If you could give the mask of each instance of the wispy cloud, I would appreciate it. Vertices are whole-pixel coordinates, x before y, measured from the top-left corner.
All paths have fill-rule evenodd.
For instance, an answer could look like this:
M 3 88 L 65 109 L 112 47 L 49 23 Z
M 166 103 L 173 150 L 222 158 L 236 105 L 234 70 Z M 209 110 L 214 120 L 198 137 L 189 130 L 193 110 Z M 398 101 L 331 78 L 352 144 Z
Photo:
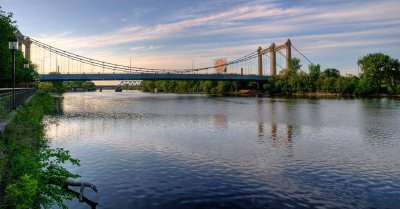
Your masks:
M 241 26 L 238 22 L 243 21 L 247 21 L 260 18 L 275 18 L 287 16 L 293 16 L 310 11 L 310 9 L 300 8 L 283 9 L 270 7 L 265 5 L 253 5 L 230 10 L 213 15 L 203 16 L 177 22 L 157 25 L 148 27 L 138 25 L 126 27 L 109 33 L 97 35 L 81 37 L 75 37 L 70 34 L 65 34 L 64 36 L 46 37 L 42 40 L 53 43 L 60 43 L 64 46 L 70 49 L 82 47 L 103 47 L 111 45 L 142 41 L 174 38 L 181 37 L 186 37 L 197 34 L 186 33 L 198 29 L 199 34 L 208 34 L 203 32 L 211 30 L 220 33 L 227 26 L 231 26 L 229 30 L 232 31 L 236 26 L 239 30 Z M 253 29 L 260 28 L 260 26 L 253 26 Z M 238 33 L 243 33 L 243 31 L 235 31 Z M 257 32 L 253 30 L 247 32 Z
M 110 48 L 118 48 L 121 53 L 108 54 L 116 62 L 127 59 L 127 55 L 122 53 L 127 51 L 135 53 L 135 58 L 143 60 L 139 63 L 150 62 L 155 65 L 173 65 L 179 60 L 197 57 L 199 65 L 214 57 L 226 56 L 230 57 L 239 56 L 261 45 L 268 45 L 272 42 L 283 41 L 289 37 L 307 53 L 316 54 L 334 50 L 343 53 L 340 49 L 346 48 L 393 45 L 399 45 L 400 29 L 400 14 L 398 10 L 400 6 L 400 1 L 366 1 L 362 4 L 358 2 L 341 2 L 325 6 L 323 2 L 319 2 L 312 5 L 300 4 L 293 6 L 288 6 L 272 1 L 240 1 L 240 6 L 227 8 L 218 12 L 209 12 L 208 6 L 183 10 L 174 21 L 161 21 L 157 24 L 147 25 L 130 25 L 107 33 L 84 36 L 77 36 L 71 31 L 51 36 L 44 36 L 38 37 L 39 40 L 67 50 L 76 51 L 87 49 L 98 51 L 110 51 Z M 136 15 L 141 16 L 145 15 L 149 12 L 138 10 Z M 99 56 L 99 54 L 88 52 L 87 55 Z M 123 17 L 120 21 L 127 21 Z M 118 60 L 117 56 L 123 57 Z
M 129 48 L 129 51 L 135 52 L 140 51 L 149 51 L 159 49 L 163 47 L 162 45 L 152 45 L 148 46 L 138 46 Z

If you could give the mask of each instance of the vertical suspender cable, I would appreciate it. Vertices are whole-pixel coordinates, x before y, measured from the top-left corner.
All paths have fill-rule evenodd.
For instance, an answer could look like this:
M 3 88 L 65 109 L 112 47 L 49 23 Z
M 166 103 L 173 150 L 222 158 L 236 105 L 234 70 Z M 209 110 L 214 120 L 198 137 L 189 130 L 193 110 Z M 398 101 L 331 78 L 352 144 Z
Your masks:
M 50 64 L 49 68 L 50 72 L 52 72 L 51 67 L 51 46 L 49 51 L 50 57 Z

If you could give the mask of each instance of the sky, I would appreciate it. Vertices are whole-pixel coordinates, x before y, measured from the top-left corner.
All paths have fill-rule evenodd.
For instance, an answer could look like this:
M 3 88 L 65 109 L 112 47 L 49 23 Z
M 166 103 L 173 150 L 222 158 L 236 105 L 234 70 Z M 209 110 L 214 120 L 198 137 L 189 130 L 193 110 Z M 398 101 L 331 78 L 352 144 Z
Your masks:
M 180 68 L 209 66 L 215 58 L 226 58 L 230 60 L 240 57 L 256 50 L 259 46 L 268 47 L 271 43 L 282 44 L 289 38 L 295 46 L 315 64 L 320 64 L 322 69 L 337 68 L 343 74 L 358 74 L 357 59 L 369 53 L 383 52 L 396 59 L 400 59 L 400 0 L 288 0 L 284 1 L 270 0 L 114 0 L 0 0 L 0 6 L 3 11 L 14 13 L 14 17 L 21 32 L 25 35 L 58 48 L 81 55 L 118 64 L 158 68 Z M 302 58 L 303 70 L 306 70 L 309 63 Z M 301 57 L 295 50 L 292 56 Z

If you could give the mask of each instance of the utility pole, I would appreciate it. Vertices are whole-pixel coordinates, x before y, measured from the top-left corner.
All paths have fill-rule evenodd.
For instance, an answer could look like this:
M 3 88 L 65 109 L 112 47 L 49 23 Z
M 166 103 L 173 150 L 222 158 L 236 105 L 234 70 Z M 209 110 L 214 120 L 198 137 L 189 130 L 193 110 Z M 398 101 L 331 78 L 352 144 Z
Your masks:
M 29 64 L 24 64 L 25 74 L 25 88 L 29 87 L 27 85 L 27 69 L 29 69 Z
M 16 108 L 16 98 L 15 85 L 16 79 L 15 81 L 16 74 L 15 76 L 16 72 L 15 59 L 16 50 L 18 50 L 18 41 L 15 37 L 15 39 L 9 42 L 9 50 L 10 48 L 13 52 L 13 84 L 12 103 L 12 109 L 15 110 Z

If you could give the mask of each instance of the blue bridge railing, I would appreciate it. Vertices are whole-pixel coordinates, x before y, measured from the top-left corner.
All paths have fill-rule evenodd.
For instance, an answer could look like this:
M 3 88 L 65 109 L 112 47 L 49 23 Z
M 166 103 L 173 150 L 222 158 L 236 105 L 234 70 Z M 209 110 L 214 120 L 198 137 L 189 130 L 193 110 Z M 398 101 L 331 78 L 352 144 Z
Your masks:
M 154 74 L 147 73 L 145 74 L 52 74 L 40 75 L 39 78 L 40 81 L 62 81 L 85 80 L 206 80 L 229 81 L 267 81 L 270 76 L 245 75 L 231 74 Z

